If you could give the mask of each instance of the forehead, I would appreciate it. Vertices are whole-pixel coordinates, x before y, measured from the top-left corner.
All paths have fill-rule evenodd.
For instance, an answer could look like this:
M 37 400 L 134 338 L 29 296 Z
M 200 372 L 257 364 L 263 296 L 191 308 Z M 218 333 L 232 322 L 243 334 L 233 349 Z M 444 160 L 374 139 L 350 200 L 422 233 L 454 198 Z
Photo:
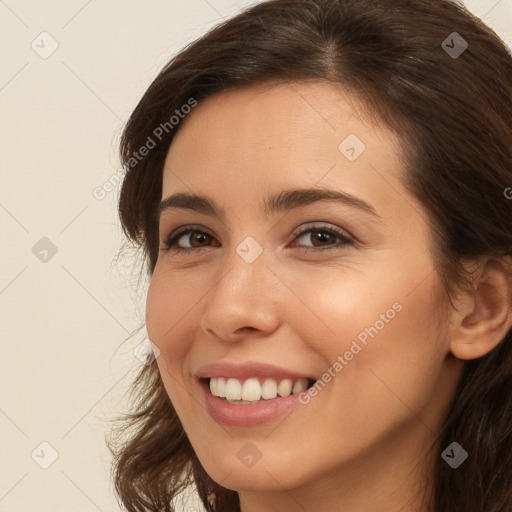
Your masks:
M 170 158 L 182 144 L 182 139 L 187 139 L 187 147 L 192 143 L 198 151 L 205 148 L 215 149 L 215 155 L 232 152 L 235 145 L 238 154 L 245 149 L 253 150 L 262 145 L 271 147 L 278 156 L 280 147 L 285 151 L 291 146 L 296 152 L 307 153 L 312 147 L 303 144 L 305 139 L 328 138 L 318 150 L 332 149 L 332 143 L 342 142 L 347 135 L 352 134 L 374 146 L 380 137 L 378 145 L 397 144 L 397 137 L 384 126 L 379 126 L 377 117 L 366 106 L 361 99 L 332 84 L 318 82 L 298 82 L 273 85 L 263 85 L 241 88 L 215 95 L 202 101 L 182 122 L 170 148 Z M 188 140 L 192 137 L 200 137 L 194 141 Z M 338 143 L 333 149 L 338 150 Z
M 399 137 L 369 115 L 358 98 L 347 93 L 338 86 L 322 82 L 308 83 L 297 82 L 277 85 L 243 88 L 215 95 L 200 103 L 181 123 L 167 155 L 163 177 L 163 198 L 176 190 L 185 191 L 190 186 L 195 193 L 207 193 L 212 186 L 218 186 L 217 193 L 228 195 L 231 189 L 248 194 L 247 186 L 256 194 L 294 186 L 316 186 L 338 188 L 354 194 L 364 191 L 367 197 L 379 195 L 381 202 L 395 201 L 403 169 Z
M 280 171 L 285 172 L 287 166 L 281 166 L 283 161 L 308 163 L 311 159 L 333 165 L 342 157 L 353 164 L 345 167 L 358 167 L 353 157 L 384 156 L 396 167 L 401 166 L 399 140 L 395 134 L 377 122 L 376 117 L 369 114 L 361 100 L 335 85 L 323 82 L 296 82 L 282 84 L 247 87 L 214 95 L 200 102 L 180 124 L 167 155 L 166 167 L 179 168 L 181 162 L 187 162 L 189 169 L 192 164 L 203 164 L 205 160 L 223 161 L 226 166 L 235 165 L 240 169 L 257 166 L 270 168 L 274 165 L 280 165 Z

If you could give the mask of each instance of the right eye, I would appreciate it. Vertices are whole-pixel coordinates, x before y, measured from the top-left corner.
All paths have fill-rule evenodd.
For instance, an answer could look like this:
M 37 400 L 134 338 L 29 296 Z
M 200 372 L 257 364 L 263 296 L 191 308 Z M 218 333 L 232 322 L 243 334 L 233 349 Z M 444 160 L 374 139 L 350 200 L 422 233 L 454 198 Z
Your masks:
M 179 252 L 183 251 L 190 252 L 200 250 L 204 247 L 209 247 L 204 243 L 206 243 L 214 238 L 206 232 L 194 227 L 188 227 L 178 231 L 178 232 L 171 234 L 164 243 L 162 249 L 165 252 Z M 198 243 L 199 245 L 195 246 L 191 244 Z M 184 244 L 186 246 L 180 246 L 179 243 Z

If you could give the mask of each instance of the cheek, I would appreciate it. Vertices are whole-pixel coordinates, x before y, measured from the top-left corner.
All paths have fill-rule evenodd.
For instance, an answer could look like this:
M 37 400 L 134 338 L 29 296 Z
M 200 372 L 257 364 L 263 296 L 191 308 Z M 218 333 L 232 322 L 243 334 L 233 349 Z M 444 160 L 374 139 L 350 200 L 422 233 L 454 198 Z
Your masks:
M 336 394 L 341 410 L 349 410 L 354 423 L 351 427 L 356 430 L 363 424 L 375 423 L 375 418 L 401 419 L 411 413 L 404 403 L 416 410 L 423 409 L 435 392 L 442 366 L 448 350 L 443 326 L 436 320 L 434 282 L 432 278 L 426 279 L 416 289 L 410 284 L 418 281 L 396 272 L 387 272 L 388 278 L 368 274 L 362 279 L 360 274 L 353 278 L 327 279 L 318 274 L 316 279 L 296 289 L 297 293 L 308 306 L 310 311 L 306 311 L 303 304 L 295 311 L 296 318 L 302 318 L 299 336 L 309 344 L 309 349 L 321 355 L 326 364 L 325 370 L 336 375 L 327 386 Z M 351 419 L 344 416 L 343 423 L 350 423 Z M 331 424 L 339 424 L 333 416 Z
M 354 341 L 362 348 L 357 359 L 366 354 L 369 362 L 379 364 L 389 358 L 397 364 L 409 359 L 415 360 L 430 356 L 439 359 L 439 353 L 445 347 L 443 326 L 437 318 L 436 311 L 440 285 L 434 276 L 420 268 L 408 268 L 405 263 L 398 268 L 382 265 L 373 265 L 370 271 L 356 268 L 326 268 L 314 273 L 314 279 L 288 275 L 288 282 L 294 282 L 294 294 L 301 300 L 291 300 L 292 307 L 288 306 L 287 313 L 291 323 L 301 328 L 299 336 L 309 340 L 311 348 L 335 358 L 349 349 Z
M 309 272 L 306 278 L 303 274 L 287 275 L 287 282 L 293 283 L 293 290 L 295 297 L 290 297 L 286 302 L 286 315 L 291 325 L 298 330 L 297 335 L 308 344 L 310 349 L 321 354 L 331 362 L 351 348 L 353 340 L 363 349 L 370 346 L 370 340 L 382 337 L 382 333 L 389 331 L 389 326 L 410 313 L 404 313 L 404 295 L 400 289 L 400 283 L 382 283 L 382 277 L 368 272 L 363 273 L 354 270 L 339 267 L 322 269 L 314 274 L 314 280 Z
M 176 280 L 162 274 L 155 272 L 150 283 L 146 299 L 146 309 L 145 313 L 146 327 L 149 339 L 159 348 L 163 357 L 158 359 L 170 361 L 180 360 L 188 350 L 187 338 L 184 334 L 185 326 L 200 298 L 195 296 L 193 292 L 194 288 L 185 286 Z M 166 357 L 172 352 L 172 358 Z
M 437 415 L 435 402 L 443 399 L 438 388 L 446 352 L 442 329 L 436 322 L 433 308 L 426 299 L 427 289 L 414 294 L 397 296 L 402 307 L 387 323 L 378 321 L 380 313 L 384 313 L 389 301 L 383 300 L 381 309 L 374 311 L 374 317 L 364 327 L 363 333 L 367 334 L 366 344 L 359 343 L 361 351 L 344 369 L 347 387 L 345 391 L 350 390 L 350 410 L 354 411 L 354 417 L 359 417 L 359 426 L 364 425 L 371 431 L 376 428 L 371 434 L 383 433 L 404 422 L 417 422 L 420 417 L 421 422 L 435 428 L 430 419 Z
M 193 315 L 193 307 L 199 300 L 193 296 L 190 288 L 181 285 L 176 280 L 155 271 L 150 283 L 146 299 L 146 310 L 145 314 L 147 334 L 152 343 L 156 345 L 160 351 L 160 355 L 156 360 L 165 390 L 183 424 L 185 418 L 180 415 L 189 409 L 188 394 L 184 392 L 184 384 L 188 377 L 183 371 L 185 366 L 184 362 L 190 350 L 192 341 L 190 330 L 190 322 Z

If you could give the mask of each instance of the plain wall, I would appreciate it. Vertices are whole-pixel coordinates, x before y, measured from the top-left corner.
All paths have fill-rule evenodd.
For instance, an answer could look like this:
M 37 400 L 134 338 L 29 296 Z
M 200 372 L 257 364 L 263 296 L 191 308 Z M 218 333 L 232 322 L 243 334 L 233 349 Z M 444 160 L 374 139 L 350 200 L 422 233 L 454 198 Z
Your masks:
M 104 1 L 71 0 L 66 2 L 8 0 L 0 2 L 1 65 L 0 70 L 0 228 L 1 232 L 0 297 L 1 320 L 0 429 L 2 452 L 0 461 L 0 512 L 72 512 L 119 511 L 109 474 L 111 458 L 103 440 L 108 432 L 107 420 L 125 410 L 124 394 L 141 363 L 134 352 L 141 337 L 122 343 L 144 321 L 145 276 L 137 286 L 138 265 L 126 257 L 117 264 L 113 261 L 123 241 L 116 210 L 121 173 L 116 151 L 121 127 L 158 71 L 178 50 L 224 18 L 255 2 L 230 0 Z M 512 0 L 470 0 L 466 4 L 512 46 Z M 195 510 L 190 503 L 183 510 Z

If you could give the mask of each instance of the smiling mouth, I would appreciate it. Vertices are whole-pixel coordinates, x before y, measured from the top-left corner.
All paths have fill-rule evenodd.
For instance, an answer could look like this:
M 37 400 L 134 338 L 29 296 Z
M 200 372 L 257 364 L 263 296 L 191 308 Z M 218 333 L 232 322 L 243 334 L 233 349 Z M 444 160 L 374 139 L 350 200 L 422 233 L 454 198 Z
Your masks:
M 306 391 L 312 387 L 316 381 L 313 379 L 302 378 L 298 379 L 280 379 L 253 377 L 241 380 L 236 378 L 224 377 L 216 378 L 203 378 L 199 379 L 208 387 L 212 395 L 225 400 L 226 402 L 234 404 L 256 404 L 268 400 L 283 398 Z

